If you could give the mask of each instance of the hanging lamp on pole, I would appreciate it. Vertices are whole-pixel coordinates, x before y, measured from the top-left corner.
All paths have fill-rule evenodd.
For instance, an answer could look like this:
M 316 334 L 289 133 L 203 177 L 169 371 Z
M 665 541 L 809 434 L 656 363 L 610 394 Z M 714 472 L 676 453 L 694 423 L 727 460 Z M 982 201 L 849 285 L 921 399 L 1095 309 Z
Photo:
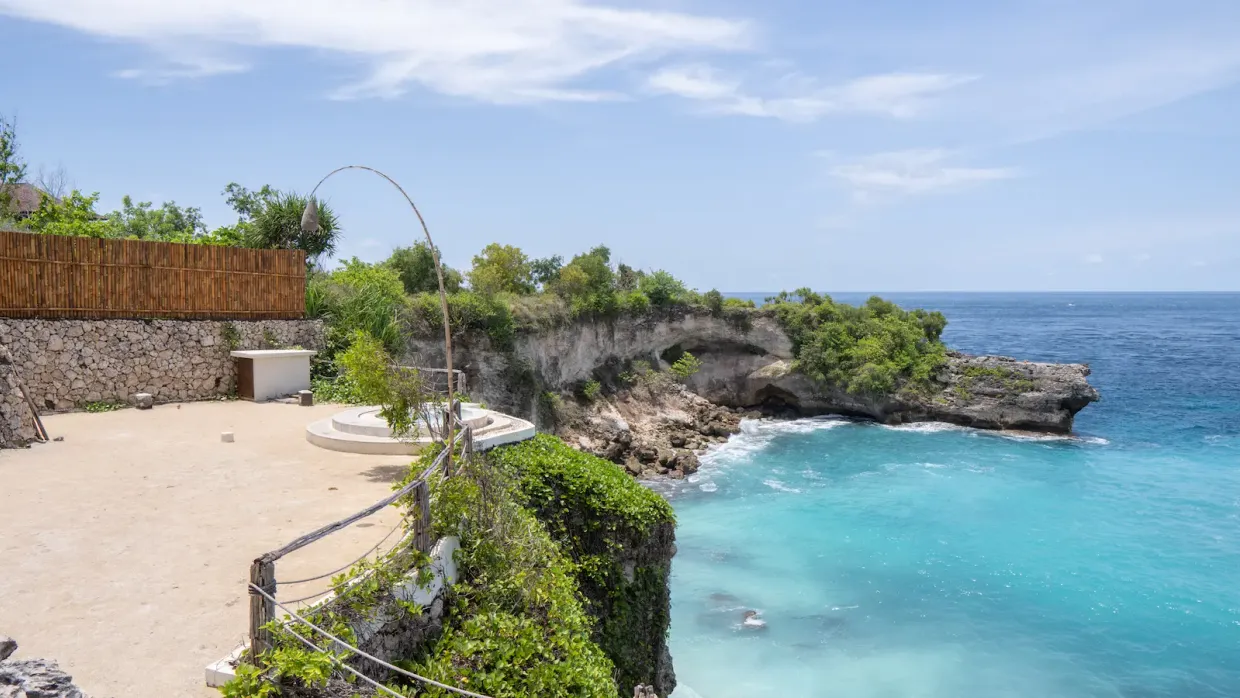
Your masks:
M 445 470 L 450 466 L 452 459 L 451 451 L 454 438 L 455 424 L 453 355 L 451 337 L 450 316 L 447 295 L 439 253 L 432 239 L 425 221 L 422 215 L 407 192 L 392 178 L 379 170 L 367 166 L 357 165 L 347 165 L 331 171 L 319 181 L 311 192 L 301 218 L 301 229 L 308 234 L 319 231 L 319 217 L 317 201 L 315 195 L 318 189 L 327 179 L 344 170 L 355 169 L 369 171 L 388 181 L 403 195 L 419 222 L 432 255 L 436 271 L 444 325 L 444 345 L 447 374 L 447 412 L 446 447 L 448 451 L 445 463 Z

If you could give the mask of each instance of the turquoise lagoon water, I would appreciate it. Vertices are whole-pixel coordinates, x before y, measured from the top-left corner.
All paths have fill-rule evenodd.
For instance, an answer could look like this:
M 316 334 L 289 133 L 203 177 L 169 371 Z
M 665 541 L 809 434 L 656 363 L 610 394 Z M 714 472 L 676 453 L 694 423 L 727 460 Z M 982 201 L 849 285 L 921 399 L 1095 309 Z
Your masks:
M 744 432 L 707 458 L 701 472 L 669 492 L 680 521 L 673 573 L 671 646 L 680 685 L 675 698 L 745 698 L 803 696 L 842 698 L 1195 698 L 1240 696 L 1240 295 L 905 295 L 889 296 L 903 305 L 941 309 L 952 321 L 945 339 L 959 349 L 1041 360 L 1090 362 L 1104 399 L 1078 416 L 1079 439 L 1018 439 L 934 424 L 893 428 L 833 419 L 744 423 Z M 768 625 L 763 631 L 741 628 L 741 612 L 758 608 Z

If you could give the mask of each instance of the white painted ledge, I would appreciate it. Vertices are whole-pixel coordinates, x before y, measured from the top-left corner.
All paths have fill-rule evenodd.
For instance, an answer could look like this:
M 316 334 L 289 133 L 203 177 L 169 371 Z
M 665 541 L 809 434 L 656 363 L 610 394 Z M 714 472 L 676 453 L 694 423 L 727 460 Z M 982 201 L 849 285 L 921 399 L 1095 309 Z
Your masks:
M 230 352 L 230 356 L 240 358 L 247 358 L 257 360 L 277 358 L 283 358 L 303 356 L 314 356 L 317 352 L 313 350 L 280 349 L 278 350 L 238 350 Z
M 446 587 L 456 583 L 458 576 L 454 555 L 459 548 L 459 537 L 450 536 L 439 539 L 432 549 L 429 566 L 433 576 L 426 586 L 417 585 L 416 578 L 420 570 L 414 570 L 408 573 L 404 582 L 394 589 L 393 593 L 397 598 L 420 605 L 428 613 L 432 613 L 433 601 L 441 595 Z M 238 646 L 227 656 L 208 665 L 205 670 L 205 682 L 208 687 L 218 688 L 235 678 L 237 665 L 248 647 L 248 641 Z M 364 621 L 354 629 L 359 645 L 367 640 L 383 625 L 384 618 L 372 618 Z M 327 595 L 316 607 L 328 602 L 335 597 L 334 593 Z M 316 644 L 322 647 L 326 638 L 316 637 Z M 299 615 L 304 615 L 314 609 L 298 610 Z M 311 629 L 310 634 L 317 636 Z

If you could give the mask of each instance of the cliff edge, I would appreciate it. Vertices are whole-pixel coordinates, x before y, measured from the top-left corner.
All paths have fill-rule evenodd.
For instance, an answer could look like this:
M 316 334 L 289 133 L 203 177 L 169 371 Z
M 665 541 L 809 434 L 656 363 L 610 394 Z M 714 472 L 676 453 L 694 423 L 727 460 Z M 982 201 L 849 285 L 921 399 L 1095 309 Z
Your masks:
M 616 386 L 636 363 L 663 369 L 686 351 L 701 361 L 701 369 L 686 381 L 687 389 L 714 404 L 738 409 L 763 409 L 793 416 L 834 413 L 893 423 L 940 421 L 986 429 L 1011 429 L 1060 434 L 1071 433 L 1075 415 L 1100 396 L 1088 382 L 1088 365 L 1037 363 L 996 356 L 971 356 L 950 351 L 927 384 L 879 393 L 857 393 L 822 384 L 795 370 L 794 342 L 774 315 L 757 310 L 726 317 L 691 310 L 604 319 L 581 319 L 550 328 L 520 332 L 508 347 L 498 349 L 483 335 L 465 335 L 457 339 L 455 363 L 468 373 L 470 394 L 495 408 L 538 419 L 545 426 L 552 426 L 545 394 L 578 392 L 590 381 Z M 442 348 L 436 339 L 410 339 L 402 362 L 414 365 L 442 365 Z

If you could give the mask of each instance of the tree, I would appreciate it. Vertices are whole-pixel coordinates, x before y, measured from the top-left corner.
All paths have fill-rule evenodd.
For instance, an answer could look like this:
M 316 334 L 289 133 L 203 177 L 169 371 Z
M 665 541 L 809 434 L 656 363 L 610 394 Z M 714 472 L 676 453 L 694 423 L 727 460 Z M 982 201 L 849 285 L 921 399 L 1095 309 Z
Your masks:
M 48 169 L 41 166 L 35 180 L 35 184 L 40 190 L 57 199 L 62 198 L 74 189 L 73 183 L 71 179 L 63 165 L 59 165 L 54 169 Z
M 130 196 L 126 195 L 122 201 L 122 209 L 114 212 L 109 216 L 119 236 L 134 239 L 173 242 L 195 242 L 197 238 L 206 234 L 206 229 L 200 209 L 192 207 L 183 208 L 176 205 L 174 201 L 165 202 L 160 208 L 154 209 L 151 202 L 140 202 L 135 205 Z
M 413 294 L 428 292 L 438 292 L 438 278 L 436 273 L 434 257 L 427 242 L 417 242 L 413 246 L 396 248 L 384 264 L 395 270 L 400 277 L 406 293 Z M 445 290 L 450 293 L 458 292 L 462 285 L 462 275 L 456 270 L 441 264 L 443 272 Z
M 101 238 L 117 236 L 119 231 L 112 219 L 100 216 L 94 209 L 99 197 L 97 192 L 85 197 L 80 191 L 75 190 L 58 202 L 44 195 L 39 207 L 28 219 L 27 224 L 33 231 L 44 234 L 83 236 Z
M 533 293 L 535 289 L 531 266 L 525 254 L 515 246 L 491 243 L 473 258 L 473 266 L 468 275 L 471 287 L 475 291 L 485 295 L 500 293 L 527 294 Z
M 615 275 L 610 265 L 610 250 L 604 246 L 597 246 L 586 253 L 577 255 L 563 268 L 555 285 L 555 291 L 567 300 L 575 313 L 597 313 L 604 314 L 614 311 L 617 305 L 615 279 Z
M 546 288 L 557 279 L 563 266 L 563 258 L 559 255 L 555 255 L 550 257 L 535 259 L 530 263 L 532 274 L 534 281 L 542 287 Z
M 640 280 L 644 273 L 639 270 L 636 270 L 626 264 L 622 263 L 618 265 L 616 273 L 616 284 L 617 288 L 623 291 L 632 291 L 637 290 Z
M 24 181 L 27 168 L 25 161 L 21 158 L 16 133 L 16 119 L 9 120 L 0 114 L 0 219 L 5 219 L 12 216 L 11 208 L 13 195 L 11 189 L 11 185 Z
M 212 231 L 205 241 L 215 244 L 235 244 L 229 241 L 243 241 L 245 246 L 270 249 L 299 249 L 305 251 L 307 266 L 312 266 L 323 256 L 333 254 L 340 233 L 334 213 L 324 202 L 318 201 L 319 225 L 317 230 L 308 233 L 301 229 L 301 216 L 309 198 L 292 192 L 281 192 L 267 185 L 256 191 L 252 191 L 234 182 L 228 184 L 223 192 L 227 202 L 239 215 L 238 223 Z

